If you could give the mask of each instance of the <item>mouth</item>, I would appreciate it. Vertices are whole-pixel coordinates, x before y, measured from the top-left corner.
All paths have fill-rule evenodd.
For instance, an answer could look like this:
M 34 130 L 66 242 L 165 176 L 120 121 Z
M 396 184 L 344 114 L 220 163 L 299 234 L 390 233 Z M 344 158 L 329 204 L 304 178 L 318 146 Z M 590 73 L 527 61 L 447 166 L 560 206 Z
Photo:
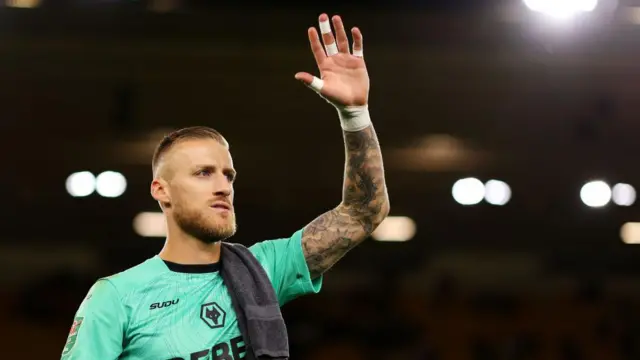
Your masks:
M 229 211 L 231 210 L 231 206 L 227 203 L 223 202 L 217 202 L 212 205 L 211 204 L 211 208 L 219 210 Z

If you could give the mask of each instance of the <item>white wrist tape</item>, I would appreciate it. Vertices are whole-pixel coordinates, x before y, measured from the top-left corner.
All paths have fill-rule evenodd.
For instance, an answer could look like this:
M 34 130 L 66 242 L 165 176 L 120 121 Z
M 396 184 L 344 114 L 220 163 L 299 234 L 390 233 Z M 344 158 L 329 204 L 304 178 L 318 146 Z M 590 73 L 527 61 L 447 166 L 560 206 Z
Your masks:
M 363 106 L 358 106 L 336 107 L 338 111 L 342 129 L 348 132 L 356 132 L 364 129 L 370 126 L 371 122 L 367 104 Z
M 343 106 L 335 104 L 322 95 L 321 93 L 324 83 L 322 79 L 314 76 L 311 83 L 308 86 L 337 109 L 341 124 L 342 130 L 350 132 L 356 132 L 364 129 L 371 125 L 370 114 L 369 116 L 368 105 L 360 106 Z

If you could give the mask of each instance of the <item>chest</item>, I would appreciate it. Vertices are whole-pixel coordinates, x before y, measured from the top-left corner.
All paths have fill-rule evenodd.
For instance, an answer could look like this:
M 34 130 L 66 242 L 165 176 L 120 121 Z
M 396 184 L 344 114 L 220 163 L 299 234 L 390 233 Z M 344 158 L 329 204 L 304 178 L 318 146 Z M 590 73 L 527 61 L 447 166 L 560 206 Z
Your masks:
M 130 320 L 125 341 L 125 353 L 130 354 L 129 359 L 145 358 L 162 359 L 218 359 L 235 360 L 243 358 L 244 348 L 230 296 L 220 277 L 195 278 L 161 280 L 140 290 L 133 302 L 129 301 Z

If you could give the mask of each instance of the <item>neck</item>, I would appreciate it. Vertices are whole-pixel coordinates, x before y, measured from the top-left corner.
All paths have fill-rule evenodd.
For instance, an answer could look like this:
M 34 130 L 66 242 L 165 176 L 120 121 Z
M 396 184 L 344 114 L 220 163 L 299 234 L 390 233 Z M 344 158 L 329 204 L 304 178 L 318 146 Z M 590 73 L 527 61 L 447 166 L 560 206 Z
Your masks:
M 220 256 L 220 242 L 217 242 L 208 244 L 184 232 L 173 224 L 168 224 L 167 229 L 167 237 L 164 245 L 159 254 L 160 258 L 164 260 L 179 264 L 189 265 L 210 264 L 219 262 Z

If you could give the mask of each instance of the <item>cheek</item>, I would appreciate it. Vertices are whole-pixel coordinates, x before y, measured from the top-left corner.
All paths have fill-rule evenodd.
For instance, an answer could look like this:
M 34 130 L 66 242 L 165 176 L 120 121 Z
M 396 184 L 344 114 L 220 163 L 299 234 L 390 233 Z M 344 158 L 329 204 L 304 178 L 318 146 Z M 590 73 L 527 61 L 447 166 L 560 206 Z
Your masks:
M 181 201 L 189 203 L 189 206 L 196 206 L 201 203 L 205 203 L 211 196 L 212 192 L 209 185 L 203 182 L 196 182 L 198 181 L 187 184 L 179 190 L 179 197 Z
M 176 186 L 172 188 L 171 195 L 172 201 L 177 204 L 183 205 L 188 205 L 189 202 L 191 202 L 191 195 L 190 193 L 194 191 L 189 191 L 189 189 L 184 186 Z

